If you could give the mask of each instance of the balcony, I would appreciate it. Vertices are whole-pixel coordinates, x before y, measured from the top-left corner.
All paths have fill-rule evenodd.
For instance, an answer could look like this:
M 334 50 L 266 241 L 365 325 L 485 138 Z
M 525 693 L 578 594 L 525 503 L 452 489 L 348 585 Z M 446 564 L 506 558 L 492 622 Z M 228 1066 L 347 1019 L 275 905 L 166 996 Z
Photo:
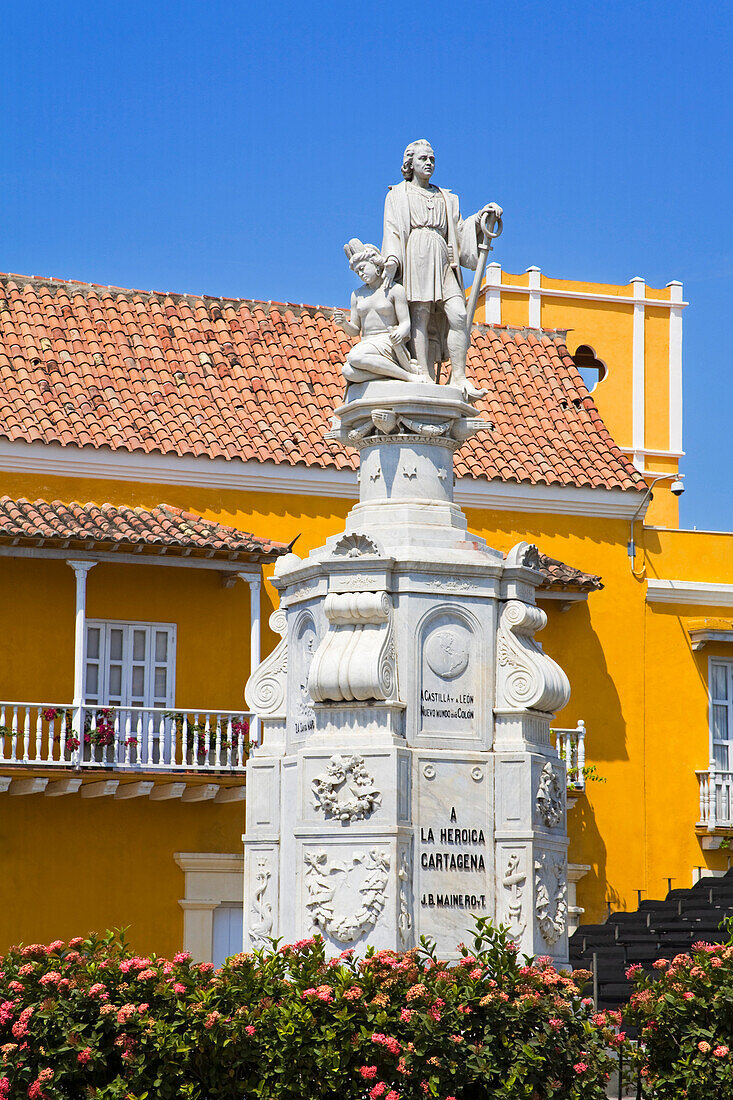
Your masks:
M 567 791 L 569 804 L 573 803 L 579 794 L 584 794 L 586 783 L 585 746 L 585 721 L 579 720 L 575 728 L 552 728 L 550 732 L 554 739 L 554 744 L 558 757 L 565 762 L 567 771 Z
M 718 848 L 725 840 L 733 835 L 733 772 L 718 770 L 712 761 L 708 770 L 696 772 L 699 785 L 699 798 L 700 816 L 697 826 L 698 833 L 703 834 L 701 846 L 705 849 Z
M 174 710 L 159 708 L 76 706 L 66 703 L 0 702 L 0 774 L 0 790 L 15 794 L 35 793 L 64 794 L 82 790 L 82 796 L 113 795 L 118 798 L 146 795 L 154 799 L 180 797 L 185 801 L 234 801 L 244 798 L 243 778 L 251 741 L 250 729 L 255 730 L 254 716 L 246 711 L 194 710 Z M 87 787 L 84 781 L 91 776 L 106 778 Z M 138 780 L 132 784 L 120 781 L 126 778 Z M 34 778 L 27 778 L 29 768 Z

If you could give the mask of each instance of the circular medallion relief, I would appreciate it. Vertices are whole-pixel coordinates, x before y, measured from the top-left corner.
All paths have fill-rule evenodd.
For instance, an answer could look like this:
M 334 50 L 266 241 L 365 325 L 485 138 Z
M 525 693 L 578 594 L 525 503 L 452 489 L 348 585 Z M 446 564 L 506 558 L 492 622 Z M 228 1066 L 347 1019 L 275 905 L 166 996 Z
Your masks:
M 425 658 L 430 668 L 435 674 L 444 679 L 452 679 L 460 675 L 467 668 L 469 657 L 469 651 L 467 641 L 455 628 L 444 628 L 436 631 L 429 637 L 425 645 Z

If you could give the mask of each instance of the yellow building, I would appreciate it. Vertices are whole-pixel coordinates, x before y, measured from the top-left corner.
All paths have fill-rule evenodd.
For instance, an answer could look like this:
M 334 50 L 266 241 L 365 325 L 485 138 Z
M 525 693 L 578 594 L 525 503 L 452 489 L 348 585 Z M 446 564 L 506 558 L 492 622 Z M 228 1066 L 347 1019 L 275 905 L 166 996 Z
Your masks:
M 6 627 L 0 649 L 0 829 L 3 901 L 0 911 L 0 951 L 11 941 L 46 940 L 124 924 L 138 949 L 170 953 L 187 945 L 201 958 L 220 959 L 236 941 L 241 920 L 242 767 L 250 736 L 242 692 L 250 669 L 277 641 L 266 624 L 275 605 L 268 564 L 297 537 L 301 555 L 339 531 L 357 493 L 355 465 L 324 439 L 330 413 L 343 391 L 338 367 L 348 346 L 327 309 L 133 291 L 6 275 L 0 282 L 0 576 Z M 525 539 L 547 556 L 541 601 L 549 620 L 541 642 L 569 674 L 573 695 L 556 723 L 574 766 L 592 765 L 602 783 L 577 775 L 569 821 L 577 900 L 588 920 L 659 894 L 728 865 L 720 839 L 732 833 L 727 729 L 733 728 L 733 537 L 678 529 L 677 498 L 670 490 L 681 456 L 681 286 L 652 290 L 636 279 L 627 287 L 545 280 L 536 269 L 517 277 L 490 266 L 469 366 L 490 391 L 482 407 L 495 432 L 458 452 L 456 496 L 473 530 L 502 551 Z

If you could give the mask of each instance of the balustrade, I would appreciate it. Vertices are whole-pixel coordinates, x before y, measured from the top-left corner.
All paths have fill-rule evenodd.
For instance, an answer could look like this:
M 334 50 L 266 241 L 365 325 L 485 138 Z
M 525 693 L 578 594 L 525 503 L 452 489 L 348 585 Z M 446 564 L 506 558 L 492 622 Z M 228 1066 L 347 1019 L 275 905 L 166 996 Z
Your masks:
M 250 712 L 210 710 L 174 710 L 151 707 L 77 707 L 71 704 L 47 704 L 0 701 L 0 765 L 89 768 L 137 771 L 169 771 L 186 772 L 243 771 L 251 744 L 250 733 L 254 717 Z
M 696 771 L 699 785 L 699 795 L 700 817 L 698 825 L 703 826 L 711 832 L 720 827 L 733 827 L 733 771 L 718 771 L 712 761 L 708 771 Z
M 553 727 L 550 732 L 554 737 L 554 744 L 558 757 L 565 761 L 567 772 L 567 786 L 569 791 L 581 792 L 585 790 L 586 781 L 585 746 L 585 721 L 579 720 L 576 727 L 571 729 Z

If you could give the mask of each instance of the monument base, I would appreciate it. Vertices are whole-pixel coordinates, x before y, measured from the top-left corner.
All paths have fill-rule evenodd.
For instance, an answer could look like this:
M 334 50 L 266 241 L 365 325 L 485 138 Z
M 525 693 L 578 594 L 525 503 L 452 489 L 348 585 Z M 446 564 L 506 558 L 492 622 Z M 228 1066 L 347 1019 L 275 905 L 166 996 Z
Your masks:
M 292 553 L 278 561 L 273 582 L 280 591 L 283 641 L 251 678 L 245 695 L 262 722 L 265 737 L 248 764 L 245 851 L 245 948 L 263 944 L 268 935 L 294 941 L 320 931 L 333 955 L 349 947 L 407 949 L 427 935 L 443 958 L 454 957 L 479 916 L 506 924 L 522 951 L 567 960 L 565 769 L 549 741 L 549 715 L 568 700 L 567 678 L 533 638 L 546 619 L 533 600 L 539 577 L 535 550 L 521 543 L 506 558 L 466 531 L 466 519 L 453 501 L 453 450 L 483 425 L 457 389 L 391 381 L 351 386 L 345 405 L 336 411 L 332 436 L 361 451 L 360 499 L 347 518 L 345 531 L 302 560 Z

